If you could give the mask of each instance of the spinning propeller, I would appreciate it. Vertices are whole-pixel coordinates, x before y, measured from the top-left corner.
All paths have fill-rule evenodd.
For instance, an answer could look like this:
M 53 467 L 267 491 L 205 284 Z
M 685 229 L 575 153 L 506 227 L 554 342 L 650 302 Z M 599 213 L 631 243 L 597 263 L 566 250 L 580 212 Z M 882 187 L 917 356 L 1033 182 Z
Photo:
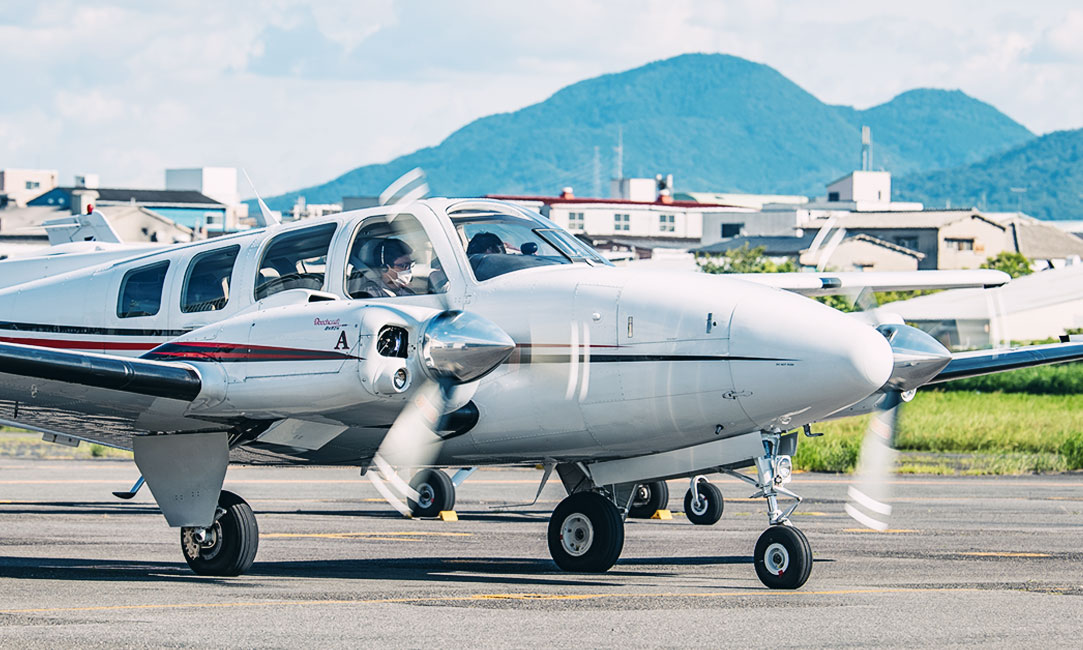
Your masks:
M 373 459 L 373 464 L 379 473 L 370 471 L 365 474 L 389 504 L 404 515 L 410 516 L 410 508 L 387 487 L 385 481 L 408 499 L 417 502 L 420 496 L 395 472 L 394 467 L 421 467 L 432 465 L 437 459 L 444 437 L 440 435 L 440 423 L 458 386 L 476 381 L 491 372 L 506 360 L 515 349 L 515 342 L 499 327 L 487 319 L 472 313 L 460 311 L 444 311 L 430 318 L 419 332 L 419 348 L 427 378 L 416 390 L 385 436 Z
M 940 372 L 951 360 L 951 353 L 934 338 L 919 329 L 902 324 L 882 323 L 876 327 L 890 343 L 894 359 L 892 374 L 883 388 L 863 441 L 857 467 L 848 490 L 848 501 L 844 510 L 858 522 L 869 528 L 882 531 L 888 528 L 892 507 L 890 503 L 891 491 L 889 476 L 893 473 L 897 452 L 894 447 L 898 414 L 901 404 L 913 399 L 916 389 Z

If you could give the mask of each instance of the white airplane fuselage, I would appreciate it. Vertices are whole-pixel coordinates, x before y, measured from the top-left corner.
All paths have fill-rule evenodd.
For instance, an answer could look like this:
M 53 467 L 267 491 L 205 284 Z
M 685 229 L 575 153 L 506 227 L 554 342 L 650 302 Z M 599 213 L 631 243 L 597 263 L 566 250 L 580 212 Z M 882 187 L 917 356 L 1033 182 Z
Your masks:
M 0 289 L 0 341 L 126 356 L 139 356 L 190 363 L 206 377 L 224 376 L 224 391 L 200 396 L 184 415 L 311 422 L 291 434 L 290 443 L 272 431 L 261 441 L 266 448 L 317 462 L 361 462 L 379 446 L 381 435 L 411 394 L 378 387 L 388 361 L 373 351 L 379 326 L 398 321 L 415 336 L 418 324 L 441 310 L 463 310 L 491 320 L 516 342 L 512 358 L 479 381 L 456 389 L 455 408 L 472 401 L 478 412 L 476 425 L 442 444 L 438 464 L 465 465 L 620 458 L 670 451 L 754 431 L 786 431 L 827 417 L 880 391 L 892 372 L 892 348 L 877 330 L 808 298 L 745 281 L 696 273 L 657 272 L 580 263 L 525 269 L 477 282 L 446 211 L 455 201 L 430 201 L 411 208 L 443 263 L 448 283 L 446 293 L 371 299 L 349 299 L 343 279 L 351 233 L 377 210 L 360 211 L 187 245 L 173 246 Z M 254 288 L 262 252 L 275 234 L 331 222 L 339 226 L 330 246 L 322 291 L 293 289 L 255 301 Z M 239 245 L 228 301 L 221 310 L 185 313 L 179 308 L 187 266 L 198 254 Z M 152 315 L 120 318 L 117 297 L 127 271 L 168 260 L 160 311 Z M 408 358 L 394 360 L 419 375 L 420 347 L 414 338 Z M 298 351 L 322 351 L 302 360 L 287 358 Z

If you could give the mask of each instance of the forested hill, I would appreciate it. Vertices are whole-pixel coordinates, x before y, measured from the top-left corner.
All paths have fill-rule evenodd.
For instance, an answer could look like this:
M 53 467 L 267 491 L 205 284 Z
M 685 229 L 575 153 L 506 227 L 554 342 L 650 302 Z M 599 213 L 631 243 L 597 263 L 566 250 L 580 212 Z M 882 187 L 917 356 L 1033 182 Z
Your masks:
M 949 204 L 953 207 L 977 207 L 993 211 L 1014 211 L 1020 208 L 1028 214 L 1043 219 L 1083 219 L 1083 129 L 1051 133 L 1003 153 L 996 154 L 974 164 L 940 171 L 910 175 L 894 181 L 893 192 L 896 199 L 922 201 L 928 207 L 942 207 Z
M 268 199 L 275 209 L 288 208 L 299 194 L 311 202 L 338 202 L 343 196 L 375 195 L 397 177 L 417 165 L 425 168 L 434 195 L 465 196 L 492 193 L 557 193 L 563 186 L 573 186 L 578 195 L 593 195 L 597 150 L 603 194 L 613 173 L 618 131 L 623 135 L 625 176 L 673 173 L 678 191 L 727 191 L 822 194 L 826 183 L 860 166 L 860 125 L 873 126 L 875 168 L 886 168 L 898 174 L 966 165 L 1034 138 L 1029 131 L 994 108 L 961 92 L 923 89 L 906 92 L 884 104 L 865 110 L 825 104 L 772 68 L 733 56 L 693 54 L 656 62 L 629 71 L 597 77 L 568 86 L 542 102 L 514 112 L 483 117 L 459 129 L 437 146 L 422 149 L 384 164 L 361 166 L 323 184 Z

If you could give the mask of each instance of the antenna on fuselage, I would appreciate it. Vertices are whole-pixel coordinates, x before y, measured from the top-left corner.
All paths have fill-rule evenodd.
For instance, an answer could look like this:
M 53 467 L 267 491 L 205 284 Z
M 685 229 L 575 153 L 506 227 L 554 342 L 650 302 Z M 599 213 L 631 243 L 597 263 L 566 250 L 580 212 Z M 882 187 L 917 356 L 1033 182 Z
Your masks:
M 258 226 L 263 227 L 280 223 L 280 219 L 273 214 L 260 196 L 255 186 L 246 170 L 242 168 L 242 172 L 245 176 L 256 197 L 260 210 L 261 215 L 255 218 Z

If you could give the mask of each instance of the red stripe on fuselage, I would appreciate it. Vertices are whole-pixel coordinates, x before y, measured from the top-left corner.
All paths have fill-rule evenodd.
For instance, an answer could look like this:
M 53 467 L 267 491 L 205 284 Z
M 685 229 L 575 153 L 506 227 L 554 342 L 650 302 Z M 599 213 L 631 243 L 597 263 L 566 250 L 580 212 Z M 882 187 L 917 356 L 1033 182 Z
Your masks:
M 72 340 L 32 338 L 0 337 L 0 342 L 12 343 L 59 349 L 77 349 L 98 351 L 105 350 L 120 350 L 141 351 L 150 350 L 161 344 L 160 342 L 124 342 L 102 341 Z

